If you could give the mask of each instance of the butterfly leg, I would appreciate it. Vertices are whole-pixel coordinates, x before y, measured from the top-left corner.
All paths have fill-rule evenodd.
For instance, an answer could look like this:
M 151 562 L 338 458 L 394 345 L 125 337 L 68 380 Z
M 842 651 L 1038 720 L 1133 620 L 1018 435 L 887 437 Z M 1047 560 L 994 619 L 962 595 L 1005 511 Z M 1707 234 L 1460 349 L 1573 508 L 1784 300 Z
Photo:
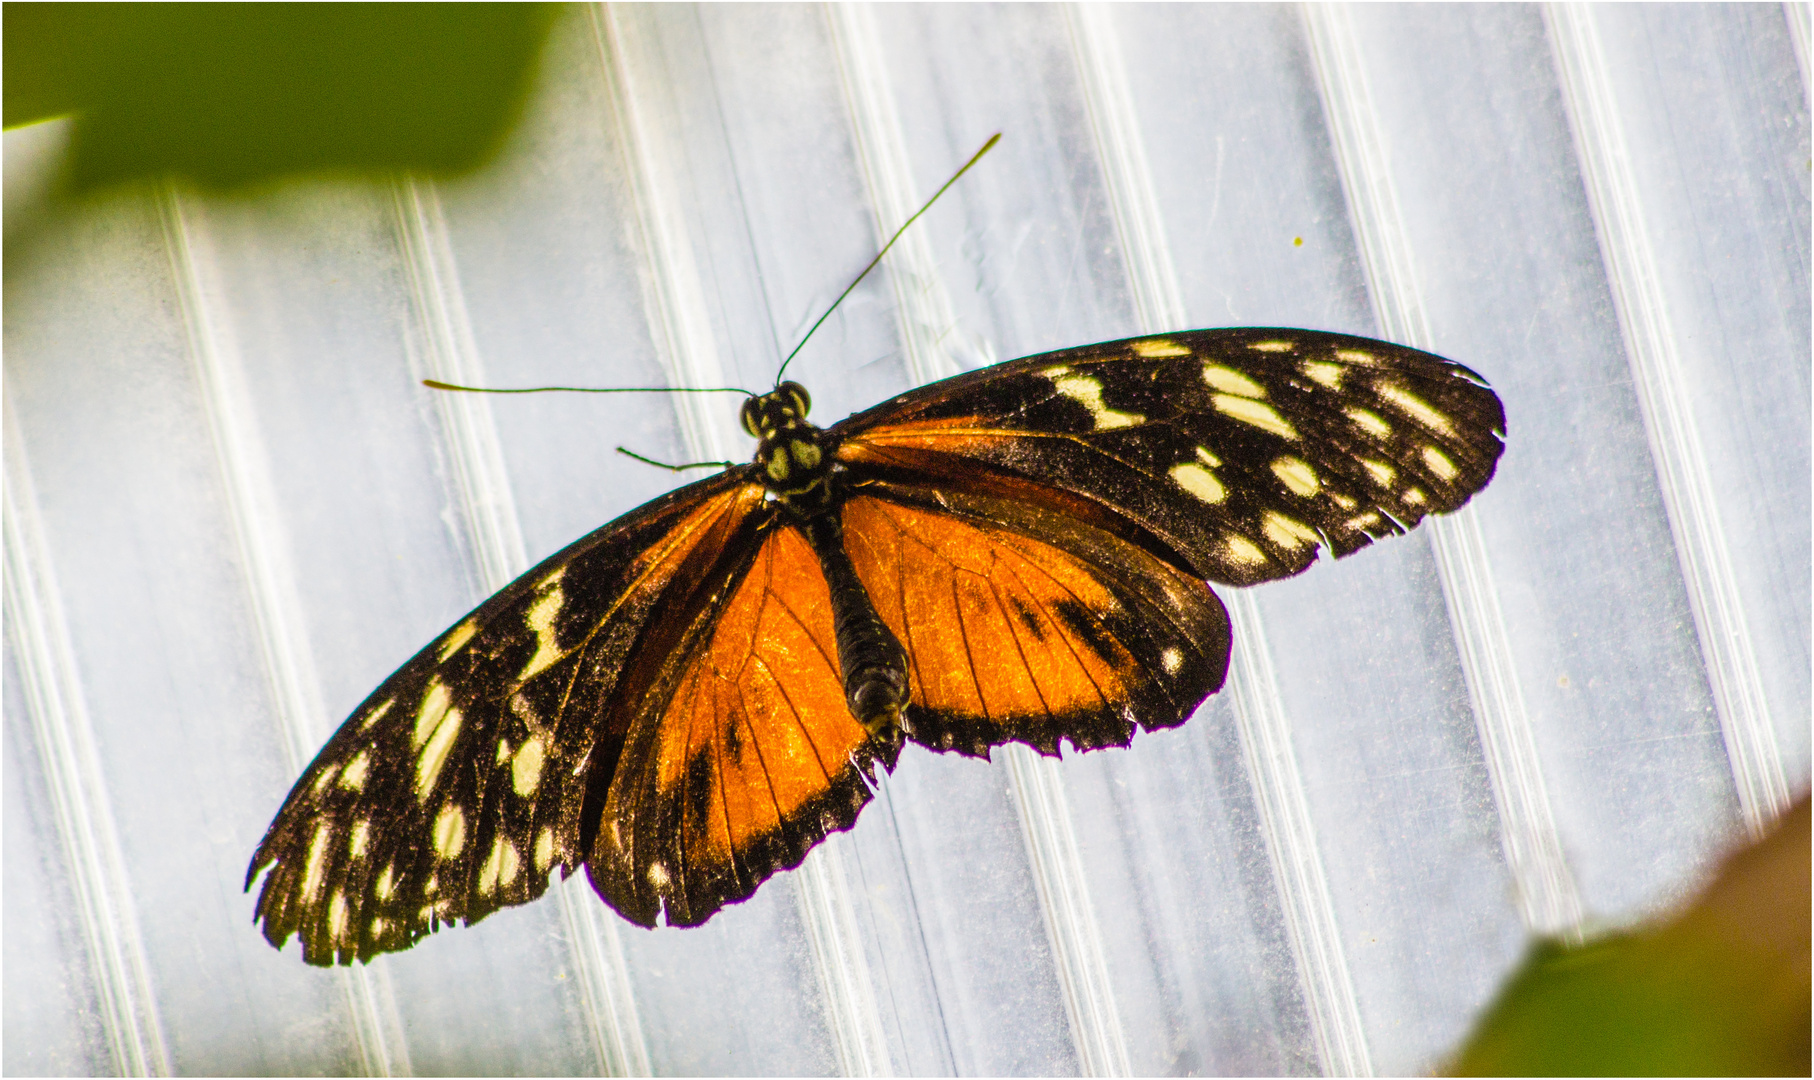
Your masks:
M 885 625 L 858 576 L 843 543 L 842 527 L 836 507 L 807 518 L 805 532 L 818 558 L 829 588 L 838 656 L 850 712 L 876 738 L 885 742 L 897 741 L 904 725 L 903 711 L 908 699 L 905 651 L 891 630 Z

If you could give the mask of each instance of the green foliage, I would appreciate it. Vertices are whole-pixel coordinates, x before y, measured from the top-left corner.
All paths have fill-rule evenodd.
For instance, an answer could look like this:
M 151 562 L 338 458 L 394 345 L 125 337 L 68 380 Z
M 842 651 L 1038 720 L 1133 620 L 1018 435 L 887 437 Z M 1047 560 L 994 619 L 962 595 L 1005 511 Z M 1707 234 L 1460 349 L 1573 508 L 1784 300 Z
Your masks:
M 8 127 L 73 112 L 71 182 L 78 190 L 136 177 L 179 174 L 213 187 L 241 186 L 288 174 L 325 171 L 450 173 L 472 169 L 492 157 L 520 112 L 555 9 L 544 4 L 92 4 L 9 3 L 4 6 L 4 122 Z
M 1696 903 L 1668 922 L 1571 948 L 1556 942 L 1541 942 L 1489 1011 L 1452 1068 L 1458 1075 L 1809 1075 L 1810 1064 L 1809 814 L 1805 800 L 1764 841 L 1735 855 Z

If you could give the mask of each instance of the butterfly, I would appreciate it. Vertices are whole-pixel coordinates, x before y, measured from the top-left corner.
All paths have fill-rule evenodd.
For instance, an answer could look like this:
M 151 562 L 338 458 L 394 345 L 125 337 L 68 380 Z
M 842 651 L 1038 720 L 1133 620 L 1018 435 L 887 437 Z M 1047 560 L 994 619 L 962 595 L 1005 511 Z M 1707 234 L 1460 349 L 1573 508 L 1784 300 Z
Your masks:
M 1480 376 L 1436 355 L 1365 338 L 1302 329 L 1234 328 L 1141 337 L 1026 357 L 923 386 L 823 429 L 808 421 L 809 394 L 791 380 L 744 402 L 742 424 L 759 441 L 754 459 L 651 501 L 545 560 L 431 642 L 360 704 L 297 782 L 252 858 L 247 887 L 268 867 L 256 908 L 266 938 L 279 948 L 296 933 L 309 963 L 345 963 L 408 947 L 438 927 L 530 901 L 583 866 L 603 901 L 638 925 L 698 925 L 854 822 L 906 744 L 979 757 L 1012 740 L 1047 754 L 1128 745 L 1135 731 L 1177 727 L 1224 681 L 1231 651 L 1230 620 L 1208 582 L 1245 586 L 1302 572 L 1324 547 L 1339 557 L 1461 506 L 1493 476 L 1505 433 L 1502 404 Z

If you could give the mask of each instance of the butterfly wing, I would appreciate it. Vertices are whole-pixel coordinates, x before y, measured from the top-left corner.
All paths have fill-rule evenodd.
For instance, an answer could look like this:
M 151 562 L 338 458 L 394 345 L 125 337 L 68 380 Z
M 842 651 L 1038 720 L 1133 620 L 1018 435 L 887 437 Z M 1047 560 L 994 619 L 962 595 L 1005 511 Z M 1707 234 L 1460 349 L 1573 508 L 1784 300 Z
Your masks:
M 1094 502 L 1179 555 L 1205 579 L 1243 585 L 1296 574 L 1326 545 L 1338 556 L 1413 526 L 1426 514 L 1455 510 L 1489 481 L 1503 447 L 1504 415 L 1498 399 L 1476 374 L 1438 356 L 1370 339 L 1308 330 L 1242 328 L 1198 331 L 1124 340 L 1025 358 L 919 388 L 835 426 L 839 462 L 871 475 L 1016 478 L 1021 498 L 1056 490 Z
M 596 531 L 545 561 L 476 609 L 387 679 L 337 732 L 295 785 L 252 859 L 247 884 L 269 865 L 256 910 L 267 938 L 278 947 L 297 932 L 309 963 L 344 963 L 407 947 L 442 924 L 475 921 L 504 906 L 528 902 L 545 892 L 551 867 L 569 873 L 584 862 L 590 844 L 582 813 L 589 795 L 608 786 L 628 735 L 627 710 L 614 704 L 636 693 L 638 643 L 661 635 L 667 615 L 710 606 L 712 584 L 734 571 L 738 550 L 747 566 L 752 536 L 770 512 L 747 467 L 690 485 Z
M 1231 641 L 1226 611 L 1207 586 L 1187 569 L 1111 530 L 1104 515 L 1083 504 L 1062 508 L 984 493 L 974 484 L 925 485 L 872 482 L 859 488 L 842 508 L 846 548 L 878 612 L 906 649 L 910 698 L 904 719 L 910 736 L 928 747 L 987 757 L 989 746 L 1016 739 L 1056 756 L 1061 737 L 1080 750 L 1129 744 L 1135 725 L 1150 729 L 1179 725 L 1224 681 Z
M 931 747 L 981 755 L 992 745 L 1016 739 L 1053 754 L 1061 737 L 1079 748 L 1127 744 L 1133 728 L 1180 724 L 1224 680 L 1230 644 L 1226 613 L 1201 579 L 1245 585 L 1298 573 L 1327 545 L 1339 556 L 1416 524 L 1425 514 L 1456 509 L 1489 480 L 1501 451 L 1504 421 L 1498 399 L 1475 374 L 1439 357 L 1373 340 L 1304 330 L 1228 329 L 1140 338 L 1025 358 L 917 389 L 833 428 L 855 492 L 843 508 L 847 544 L 866 588 L 910 655 L 912 737 Z
M 775 871 L 798 866 L 807 851 L 831 832 L 848 828 L 872 797 L 864 778 L 877 760 L 892 769 L 900 744 L 873 741 L 847 708 L 838 660 L 828 588 L 816 556 L 798 528 L 778 521 L 752 548 L 755 559 L 723 577 L 718 601 L 671 625 L 670 642 L 645 654 L 660 668 L 637 697 L 626 750 L 599 815 L 600 829 L 588 867 L 595 888 L 627 919 L 651 927 L 664 909 L 668 925 L 697 925 L 728 904 L 747 898 Z

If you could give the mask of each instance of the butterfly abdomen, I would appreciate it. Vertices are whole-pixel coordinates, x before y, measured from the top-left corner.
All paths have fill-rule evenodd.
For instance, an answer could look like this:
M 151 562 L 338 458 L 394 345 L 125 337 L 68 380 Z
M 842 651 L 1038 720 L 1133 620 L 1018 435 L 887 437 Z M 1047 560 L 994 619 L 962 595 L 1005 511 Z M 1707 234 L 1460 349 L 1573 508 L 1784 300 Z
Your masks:
M 905 652 L 896 636 L 883 621 L 859 578 L 844 544 L 839 514 L 826 511 L 806 521 L 806 534 L 819 560 L 830 592 L 835 638 L 850 713 L 875 737 L 887 740 L 896 736 L 908 695 Z

